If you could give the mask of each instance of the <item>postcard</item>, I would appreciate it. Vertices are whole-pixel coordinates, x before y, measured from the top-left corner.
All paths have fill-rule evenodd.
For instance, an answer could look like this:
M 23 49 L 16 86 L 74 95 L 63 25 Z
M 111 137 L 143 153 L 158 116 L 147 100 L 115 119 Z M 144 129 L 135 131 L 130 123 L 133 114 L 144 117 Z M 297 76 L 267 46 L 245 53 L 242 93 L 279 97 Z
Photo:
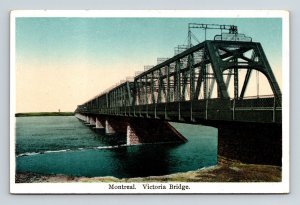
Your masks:
M 11 92 L 10 101 L 10 192 L 14 194 L 188 194 L 213 193 L 289 193 L 289 15 L 288 11 L 212 10 L 93 10 L 17 10 L 11 12 L 10 71 Z

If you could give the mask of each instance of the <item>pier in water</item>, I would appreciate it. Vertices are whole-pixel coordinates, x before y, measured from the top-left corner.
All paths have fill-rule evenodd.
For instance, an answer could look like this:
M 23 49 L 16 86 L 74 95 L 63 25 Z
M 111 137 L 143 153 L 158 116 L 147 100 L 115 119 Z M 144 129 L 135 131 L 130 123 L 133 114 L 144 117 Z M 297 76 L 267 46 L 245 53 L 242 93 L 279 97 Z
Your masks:
M 188 139 L 188 143 L 163 143 L 126 146 L 126 137 L 119 135 L 106 135 L 100 131 L 95 132 L 93 128 L 85 125 L 73 116 L 49 116 L 45 117 L 16 117 L 16 172 L 30 172 L 42 174 L 61 174 L 71 176 L 84 176 L 88 177 L 105 176 L 112 176 L 120 178 L 127 177 L 138 177 L 164 175 L 180 172 L 184 172 L 214 165 L 217 163 L 217 129 L 210 127 L 177 123 L 171 123 L 182 135 Z

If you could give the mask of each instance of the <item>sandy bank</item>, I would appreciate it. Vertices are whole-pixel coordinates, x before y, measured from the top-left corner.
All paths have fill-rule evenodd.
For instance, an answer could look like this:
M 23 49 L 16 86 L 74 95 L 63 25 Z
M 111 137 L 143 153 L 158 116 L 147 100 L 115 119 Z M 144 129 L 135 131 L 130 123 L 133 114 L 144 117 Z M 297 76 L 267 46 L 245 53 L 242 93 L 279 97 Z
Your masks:
M 172 174 L 168 175 L 160 176 L 140 177 L 136 178 L 123 178 L 121 179 L 113 177 L 94 177 L 90 178 L 86 177 L 74 177 L 62 175 L 43 175 L 32 173 L 16 173 L 16 183 L 42 183 L 81 182 L 281 182 L 281 167 L 277 166 L 266 165 L 248 164 L 244 164 L 237 161 L 233 161 L 225 159 L 221 159 L 218 165 L 197 170 L 181 173 Z

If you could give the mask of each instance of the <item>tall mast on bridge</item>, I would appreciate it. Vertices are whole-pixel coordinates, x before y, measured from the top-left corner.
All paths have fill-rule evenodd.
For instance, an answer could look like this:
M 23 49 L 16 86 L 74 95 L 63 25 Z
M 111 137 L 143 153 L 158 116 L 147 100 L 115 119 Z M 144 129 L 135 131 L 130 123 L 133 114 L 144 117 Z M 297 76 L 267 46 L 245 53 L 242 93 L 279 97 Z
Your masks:
M 207 40 L 207 30 L 218 30 L 221 32 L 218 34 L 222 35 L 223 34 L 223 30 L 227 30 L 229 34 L 238 34 L 238 27 L 234 25 L 228 25 L 210 24 L 205 24 L 193 23 L 189 23 L 188 26 L 188 46 L 189 48 L 193 46 L 192 43 L 192 38 L 198 42 L 199 44 L 200 42 L 197 38 L 193 33 L 192 30 L 195 29 L 200 29 L 204 31 L 204 41 Z

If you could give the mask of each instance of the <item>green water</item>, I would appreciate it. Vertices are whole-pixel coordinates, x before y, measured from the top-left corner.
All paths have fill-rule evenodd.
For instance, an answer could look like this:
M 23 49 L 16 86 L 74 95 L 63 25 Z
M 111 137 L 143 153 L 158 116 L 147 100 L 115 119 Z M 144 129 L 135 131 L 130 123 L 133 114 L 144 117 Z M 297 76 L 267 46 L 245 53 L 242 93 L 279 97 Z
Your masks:
M 171 124 L 188 139 L 188 142 L 183 144 L 154 144 L 126 146 L 126 136 L 107 136 L 102 133 L 97 133 L 73 116 L 49 116 L 47 117 L 17 117 L 16 122 L 16 168 L 17 172 L 33 172 L 43 174 L 63 174 L 73 176 L 85 176 L 89 177 L 100 176 L 131 177 L 162 175 L 193 170 L 216 164 L 217 160 L 217 129 L 199 125 L 192 125 L 177 123 Z

